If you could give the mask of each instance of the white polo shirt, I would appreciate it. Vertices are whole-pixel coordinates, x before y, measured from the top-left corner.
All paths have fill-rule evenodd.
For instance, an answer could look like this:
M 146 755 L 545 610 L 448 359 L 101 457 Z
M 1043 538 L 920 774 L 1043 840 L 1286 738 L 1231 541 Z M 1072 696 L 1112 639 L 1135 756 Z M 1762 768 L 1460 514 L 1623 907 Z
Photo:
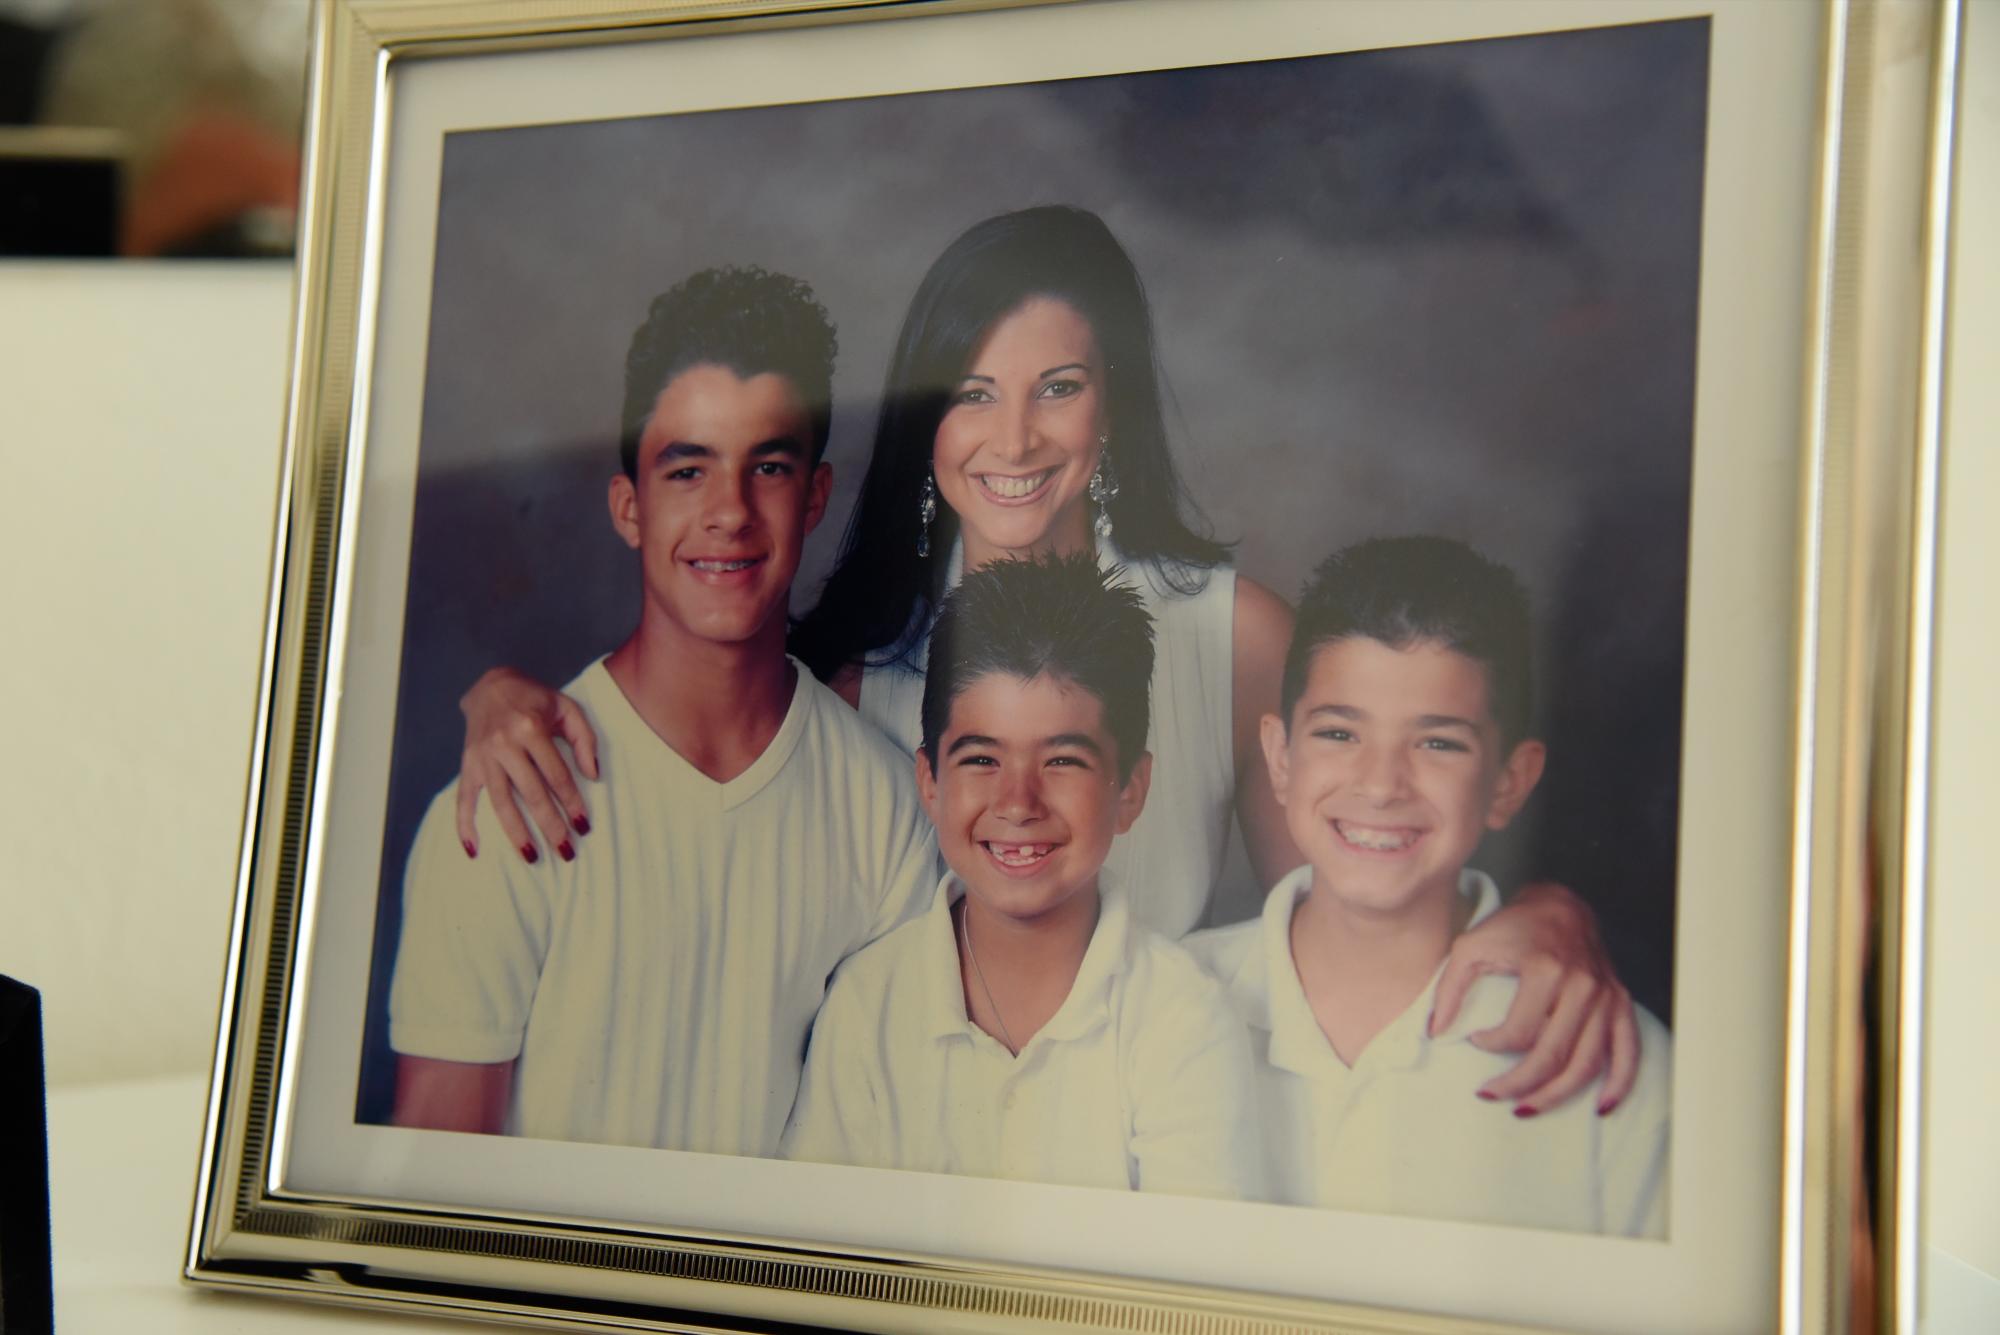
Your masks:
M 574 863 L 547 856 L 531 866 L 512 854 L 486 803 L 480 803 L 480 857 L 468 860 L 454 833 L 455 784 L 431 803 L 407 864 L 401 941 L 390 999 L 391 1046 L 408 1055 L 484 1064 L 517 1058 L 507 1130 L 530 1137 L 760 1155 L 774 1154 L 797 1088 L 809 1027 L 838 961 L 920 910 L 935 878 L 934 832 L 918 801 L 909 759 L 801 666 L 789 711 L 763 754 L 740 776 L 719 784 L 685 761 L 638 716 L 600 660 L 564 689 L 584 708 L 598 737 L 601 782 L 585 782 L 593 833 L 574 841 Z
M 1314 1019 L 1291 956 L 1289 927 L 1297 905 L 1311 889 L 1312 868 L 1302 866 L 1272 889 L 1260 919 L 1192 936 L 1184 943 L 1222 982 L 1249 1027 L 1258 1057 L 1274 1200 L 1345 1210 L 1659 1238 L 1665 1236 L 1672 1044 L 1664 1025 L 1642 1008 L 1637 1009 L 1642 1049 L 1637 1085 L 1615 1112 L 1600 1118 L 1589 1091 L 1531 1118 L 1517 1118 L 1511 1103 L 1480 1101 L 1475 1090 L 1513 1065 L 1519 1054 L 1490 1054 L 1470 1045 L 1466 1036 L 1499 1023 L 1513 997 L 1515 979 L 1490 975 L 1475 983 L 1450 1031 L 1431 1039 L 1426 1033 L 1438 979 L 1371 1041 L 1351 1068 L 1341 1061 Z M 1460 892 L 1477 899 L 1472 924 L 1498 910 L 1500 898 L 1490 878 L 1469 869 L 1461 873 Z
M 1225 1197 L 1256 1197 L 1262 1189 L 1249 1040 L 1218 987 L 1183 950 L 1137 923 L 1115 885 L 1104 885 L 1099 920 L 1067 999 L 1017 1057 L 968 1019 L 950 907 L 964 887 L 947 874 L 929 910 L 841 966 L 814 1028 L 805 1074 L 784 1145 L 788 1157 L 854 1165 Z

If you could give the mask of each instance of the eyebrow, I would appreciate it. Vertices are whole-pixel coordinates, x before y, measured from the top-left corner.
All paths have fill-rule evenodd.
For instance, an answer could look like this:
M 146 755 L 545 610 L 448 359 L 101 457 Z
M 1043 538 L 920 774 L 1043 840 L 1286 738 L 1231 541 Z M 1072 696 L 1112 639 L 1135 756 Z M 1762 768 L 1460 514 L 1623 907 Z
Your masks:
M 712 459 L 718 457 L 713 447 L 693 442 L 673 441 L 664 446 L 656 457 L 656 464 L 697 459 Z M 792 436 L 779 436 L 760 442 L 750 449 L 750 457 L 759 459 L 775 456 L 803 458 L 806 452 L 802 443 Z
M 1071 747 L 1086 751 L 1101 758 L 1104 754 L 1103 750 L 1093 738 L 1083 733 L 1061 733 L 1044 738 L 1040 744 L 1045 748 Z M 966 733 L 952 740 L 946 747 L 945 754 L 949 756 L 971 747 L 1001 747 L 1000 741 L 992 736 Z
M 1480 730 L 1477 722 L 1460 716 L 1441 714 L 1425 714 L 1417 717 L 1415 724 L 1421 728 L 1457 727 L 1476 733 Z M 1369 716 L 1364 710 L 1351 706 L 1339 704 L 1321 704 L 1310 707 L 1306 716 L 1308 720 L 1321 715 L 1329 715 L 1348 721 L 1368 721 Z
M 1087 374 L 1093 370 L 1086 362 L 1070 362 L 1044 370 L 1036 378 L 1041 381 L 1066 371 L 1081 371 Z M 968 381 L 976 381 L 988 384 L 997 383 L 994 377 L 983 374 L 970 372 L 960 377 L 960 383 Z

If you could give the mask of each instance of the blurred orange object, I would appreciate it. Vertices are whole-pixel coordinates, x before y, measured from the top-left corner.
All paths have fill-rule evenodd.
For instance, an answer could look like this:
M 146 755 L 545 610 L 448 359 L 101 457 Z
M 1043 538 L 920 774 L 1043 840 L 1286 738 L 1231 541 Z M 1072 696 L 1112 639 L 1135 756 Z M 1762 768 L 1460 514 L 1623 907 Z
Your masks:
M 297 145 L 239 114 L 218 110 L 195 110 L 169 135 L 150 168 L 130 186 L 121 239 L 121 253 L 142 257 L 184 253 L 202 239 L 260 212 L 294 215 L 298 205 L 301 158 Z

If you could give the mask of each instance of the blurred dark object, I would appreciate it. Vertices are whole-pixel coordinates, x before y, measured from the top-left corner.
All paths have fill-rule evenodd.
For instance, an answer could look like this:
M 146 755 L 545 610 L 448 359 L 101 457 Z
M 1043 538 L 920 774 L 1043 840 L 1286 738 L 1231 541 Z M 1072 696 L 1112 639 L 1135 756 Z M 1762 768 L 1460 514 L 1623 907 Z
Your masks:
M 33 25 L 9 18 L 0 18 L 0 125 L 28 124 L 36 119 L 48 67 L 49 54 L 59 34 L 57 29 Z
M 0 255 L 46 257 L 104 257 L 118 254 L 123 160 L 119 136 L 114 131 L 62 128 L 24 128 L 0 127 L 0 226 Z
M 46 1107 L 39 994 L 32 988 L 0 975 L 0 1329 L 11 1335 L 48 1335 L 53 1329 Z

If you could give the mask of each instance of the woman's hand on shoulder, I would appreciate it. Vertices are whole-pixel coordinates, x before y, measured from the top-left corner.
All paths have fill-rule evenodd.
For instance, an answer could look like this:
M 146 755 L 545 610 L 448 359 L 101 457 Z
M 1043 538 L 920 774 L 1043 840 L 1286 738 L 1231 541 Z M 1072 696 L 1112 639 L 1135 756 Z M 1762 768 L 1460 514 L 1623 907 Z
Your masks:
M 1591 910 L 1571 890 L 1551 882 L 1525 887 L 1510 904 L 1455 940 L 1438 988 L 1430 1029 L 1433 1035 L 1448 1029 L 1473 982 L 1485 974 L 1508 974 L 1519 979 L 1514 1000 L 1502 1024 L 1469 1036 L 1474 1045 L 1492 1052 L 1526 1052 L 1523 1060 L 1479 1090 L 1481 1098 L 1516 1101 L 1518 1114 L 1526 1117 L 1566 1102 L 1604 1075 L 1597 1111 L 1608 1114 L 1631 1092 L 1638 1071 L 1639 1037 L 1632 1001 L 1602 946 Z
M 1283 667 L 1294 624 L 1293 611 L 1283 599 L 1261 583 L 1240 574 L 1236 578 L 1232 630 L 1232 751 L 1235 773 L 1235 806 L 1250 862 L 1261 886 L 1267 887 L 1303 861 L 1287 831 L 1284 816 L 1270 783 L 1260 738 L 1261 717 L 1279 712 Z
M 568 744 L 578 769 L 588 778 L 598 778 L 596 737 L 581 707 L 571 698 L 504 666 L 487 671 L 459 701 L 467 725 L 457 795 L 457 829 L 468 856 L 477 857 L 476 809 L 480 791 L 486 790 L 495 817 L 520 857 L 532 864 L 540 855 L 521 812 L 524 807 L 551 850 L 566 860 L 574 856 L 569 833 L 589 833 L 588 813 L 567 759 L 554 743 L 558 736 Z

